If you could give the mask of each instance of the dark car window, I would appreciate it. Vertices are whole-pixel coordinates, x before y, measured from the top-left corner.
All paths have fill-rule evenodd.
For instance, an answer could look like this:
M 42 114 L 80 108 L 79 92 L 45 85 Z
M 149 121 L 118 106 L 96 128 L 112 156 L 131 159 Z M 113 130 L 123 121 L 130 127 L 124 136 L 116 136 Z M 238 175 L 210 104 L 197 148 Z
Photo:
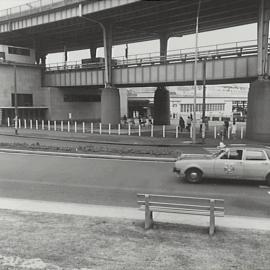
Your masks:
M 242 160 L 242 158 L 243 150 L 240 150 L 230 149 L 230 151 L 225 153 L 221 158 L 222 159 L 238 160 Z
M 246 153 L 246 160 L 256 160 L 254 161 L 266 160 L 266 158 L 264 152 L 259 150 L 247 150 Z

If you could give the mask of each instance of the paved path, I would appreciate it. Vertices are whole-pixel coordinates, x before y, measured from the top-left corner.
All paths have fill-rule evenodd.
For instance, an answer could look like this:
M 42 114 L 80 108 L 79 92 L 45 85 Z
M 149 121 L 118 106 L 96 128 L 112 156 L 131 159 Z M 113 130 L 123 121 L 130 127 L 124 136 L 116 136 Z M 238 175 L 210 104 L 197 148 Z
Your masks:
M 136 208 L 124 207 L 118 207 L 72 203 L 50 202 L 37 200 L 15 199 L 2 197 L 0 200 L 0 208 L 3 209 L 13 210 L 28 211 L 63 214 L 78 215 L 106 218 L 106 217 L 113 218 L 119 218 L 139 220 L 144 220 L 144 212 L 140 211 Z M 264 218 L 236 217 L 237 216 L 227 216 L 220 218 L 221 217 L 216 218 L 216 226 L 219 227 L 248 229 L 265 230 L 270 230 L 270 219 Z M 188 224 L 198 226 L 209 226 L 209 217 L 196 216 L 161 213 L 154 213 L 154 221 L 182 224 Z

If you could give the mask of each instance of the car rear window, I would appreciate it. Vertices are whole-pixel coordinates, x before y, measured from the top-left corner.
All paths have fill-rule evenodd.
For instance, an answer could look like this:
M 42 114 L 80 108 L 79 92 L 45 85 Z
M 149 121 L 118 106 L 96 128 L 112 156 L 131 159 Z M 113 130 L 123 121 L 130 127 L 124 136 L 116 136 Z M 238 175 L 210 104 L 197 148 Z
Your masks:
M 247 150 L 246 153 L 246 160 L 266 160 L 266 158 L 264 152 L 259 150 Z

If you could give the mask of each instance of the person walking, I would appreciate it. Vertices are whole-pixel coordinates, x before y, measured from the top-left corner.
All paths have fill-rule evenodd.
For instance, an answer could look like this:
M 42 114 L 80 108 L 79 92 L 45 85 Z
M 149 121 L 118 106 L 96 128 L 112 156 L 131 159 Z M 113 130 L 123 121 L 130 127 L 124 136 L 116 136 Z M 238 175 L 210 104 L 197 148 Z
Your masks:
M 183 131 L 185 127 L 185 122 L 182 116 L 180 116 L 179 123 L 180 132 L 184 132 Z
M 186 128 L 189 132 L 190 131 L 191 125 L 191 119 L 189 115 L 187 119 L 187 124 Z
M 234 139 L 236 139 L 237 126 L 236 125 L 235 119 L 233 119 L 232 127 L 231 131 L 233 140 Z

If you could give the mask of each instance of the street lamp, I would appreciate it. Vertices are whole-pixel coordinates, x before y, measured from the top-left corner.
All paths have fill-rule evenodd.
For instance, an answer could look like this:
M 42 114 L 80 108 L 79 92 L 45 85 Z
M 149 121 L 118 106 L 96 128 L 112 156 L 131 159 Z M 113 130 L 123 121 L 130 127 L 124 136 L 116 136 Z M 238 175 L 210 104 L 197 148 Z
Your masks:
M 195 143 L 196 143 L 196 105 L 197 85 L 197 67 L 198 43 L 198 32 L 199 16 L 200 10 L 201 0 L 198 0 L 198 4 L 196 20 L 196 28 L 195 43 L 195 47 L 194 72 L 194 101 L 193 116 L 192 135 L 192 142 Z
M 17 72 L 16 68 L 17 70 L 16 64 L 13 65 L 14 73 L 14 99 L 15 115 L 15 119 L 14 117 L 15 121 L 14 125 L 15 127 L 15 135 L 18 135 L 18 112 L 17 95 Z

